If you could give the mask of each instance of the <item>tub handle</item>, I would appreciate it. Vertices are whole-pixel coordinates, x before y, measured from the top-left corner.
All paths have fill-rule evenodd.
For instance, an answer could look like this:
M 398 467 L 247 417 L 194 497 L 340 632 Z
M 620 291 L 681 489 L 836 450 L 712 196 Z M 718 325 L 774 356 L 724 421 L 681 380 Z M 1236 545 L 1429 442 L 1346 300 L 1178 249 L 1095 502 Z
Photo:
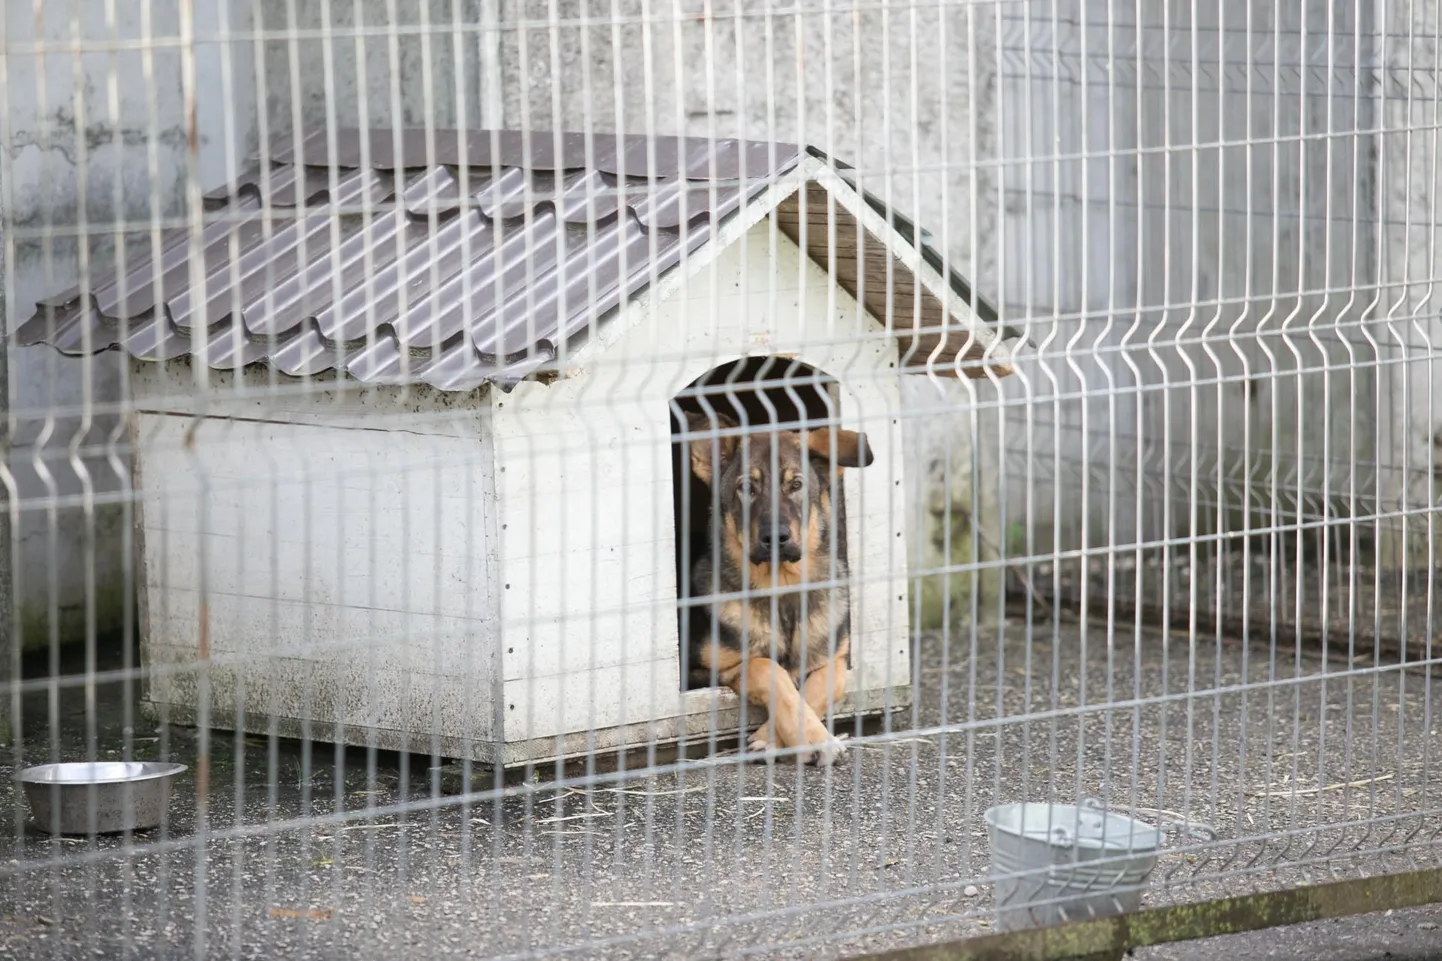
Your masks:
M 1212 843 L 1218 841 L 1218 835 L 1213 827 L 1199 822 L 1181 821 L 1168 821 L 1159 825 L 1160 830 L 1165 834 L 1179 833 L 1204 843 Z

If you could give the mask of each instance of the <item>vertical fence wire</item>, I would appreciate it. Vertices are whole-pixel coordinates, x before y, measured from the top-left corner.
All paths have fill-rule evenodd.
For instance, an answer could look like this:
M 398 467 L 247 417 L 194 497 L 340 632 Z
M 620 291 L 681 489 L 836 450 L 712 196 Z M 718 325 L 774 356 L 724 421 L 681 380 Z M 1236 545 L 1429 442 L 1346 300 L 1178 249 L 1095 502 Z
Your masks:
M 5 464 L 15 605 L 3 710 L 15 721 L 0 763 L 0 957 L 378 956 L 396 947 L 497 958 L 841 956 L 1438 864 L 1432 629 L 1439 11 L 1431 0 L 1084 4 L 1074 0 L 736 0 L 224 2 L 74 0 L 7 7 L 0 22 L 0 195 L 11 453 Z M 1054 833 L 1098 817 L 1093 798 L 1125 840 L 1088 862 Z

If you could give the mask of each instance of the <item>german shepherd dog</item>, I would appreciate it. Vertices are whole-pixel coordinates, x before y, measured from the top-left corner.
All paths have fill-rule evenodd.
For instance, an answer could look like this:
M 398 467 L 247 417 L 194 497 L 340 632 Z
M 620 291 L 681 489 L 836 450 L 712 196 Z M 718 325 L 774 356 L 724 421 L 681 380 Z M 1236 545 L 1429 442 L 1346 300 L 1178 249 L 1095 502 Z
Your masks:
M 846 750 L 823 722 L 829 706 L 844 695 L 850 660 L 850 611 L 844 530 L 833 528 L 832 464 L 837 478 L 845 467 L 867 467 L 874 458 L 863 434 L 839 429 L 810 429 L 804 442 L 800 431 L 763 430 L 744 438 L 733 432 L 738 423 L 724 414 L 687 413 L 688 427 L 694 438 L 689 445 L 691 470 L 709 489 L 709 548 L 694 564 L 690 591 L 701 600 L 690 608 L 690 658 L 692 680 L 703 685 L 725 684 L 750 704 L 767 708 L 768 720 L 748 739 L 751 751 L 796 748 L 798 763 L 828 766 Z

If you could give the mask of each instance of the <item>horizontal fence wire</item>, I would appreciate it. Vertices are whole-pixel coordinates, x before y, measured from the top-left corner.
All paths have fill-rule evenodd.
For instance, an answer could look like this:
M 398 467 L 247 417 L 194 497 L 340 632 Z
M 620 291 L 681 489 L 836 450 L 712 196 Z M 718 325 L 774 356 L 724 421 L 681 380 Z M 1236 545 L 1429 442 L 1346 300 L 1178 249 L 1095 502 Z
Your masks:
M 1435 0 L 1223 0 L 1219 4 L 1060 0 L 550 2 L 79 1 L 9 6 L 0 18 L 0 292 L 7 332 L 0 687 L 0 958 L 377 958 L 397 951 L 484 958 L 856 958 L 959 941 L 958 951 L 1033 950 L 1025 932 L 1179 906 L 1284 905 L 1268 917 L 1302 919 L 1298 891 L 1383 877 L 1399 906 L 1419 903 L 1442 859 L 1433 537 L 1442 430 L 1438 377 L 1439 8 Z

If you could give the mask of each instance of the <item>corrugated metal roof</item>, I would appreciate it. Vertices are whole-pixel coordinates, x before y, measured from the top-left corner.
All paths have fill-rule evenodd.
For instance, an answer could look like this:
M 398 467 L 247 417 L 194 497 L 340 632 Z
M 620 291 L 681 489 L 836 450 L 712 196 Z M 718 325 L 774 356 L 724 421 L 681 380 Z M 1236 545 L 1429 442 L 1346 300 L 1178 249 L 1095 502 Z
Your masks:
M 338 369 L 368 384 L 424 383 L 443 390 L 467 390 L 491 381 L 506 386 L 547 366 L 625 299 L 633 296 L 709 238 L 717 224 L 798 163 L 803 151 L 793 144 L 635 136 L 522 134 L 514 131 L 347 131 L 314 133 L 299 144 L 278 144 L 270 159 L 206 198 L 205 225 L 196 245 L 184 227 L 163 235 L 159 260 L 139 262 L 122 277 L 94 277 L 87 297 L 79 287 L 43 302 L 15 334 L 20 345 L 47 343 L 68 354 L 122 347 L 134 357 L 159 361 L 190 354 L 219 369 L 265 362 L 287 375 L 309 375 Z M 197 249 L 203 285 L 192 285 L 192 259 Z M 884 278 L 864 300 L 874 313 Z M 939 306 L 922 320 L 940 323 Z

